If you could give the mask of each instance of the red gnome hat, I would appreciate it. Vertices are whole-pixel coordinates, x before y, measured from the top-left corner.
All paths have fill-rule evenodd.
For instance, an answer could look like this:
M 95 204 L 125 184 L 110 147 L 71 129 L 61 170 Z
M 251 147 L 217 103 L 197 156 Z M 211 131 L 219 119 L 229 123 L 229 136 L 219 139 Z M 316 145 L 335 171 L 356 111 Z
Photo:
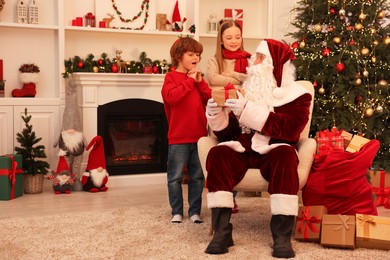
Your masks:
M 100 167 L 101 167 L 106 170 L 106 164 L 103 140 L 101 136 L 95 136 L 90 142 L 86 148 L 87 152 L 93 145 L 93 148 L 90 152 L 86 169 L 87 171 L 96 169 Z
M 70 171 L 69 167 L 65 159 L 64 155 L 60 155 L 58 164 L 56 173 L 58 174 L 63 171 Z
M 182 31 L 182 22 L 183 24 L 186 20 L 186 18 L 181 19 L 181 17 L 179 9 L 178 0 L 177 0 L 175 4 L 172 16 L 172 26 L 173 31 Z

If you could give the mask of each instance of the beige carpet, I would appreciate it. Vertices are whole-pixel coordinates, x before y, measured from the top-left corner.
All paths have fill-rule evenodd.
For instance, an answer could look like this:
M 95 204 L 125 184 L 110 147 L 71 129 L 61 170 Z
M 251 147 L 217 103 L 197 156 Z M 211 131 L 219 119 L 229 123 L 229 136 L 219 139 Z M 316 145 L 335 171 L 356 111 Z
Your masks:
M 0 220 L 0 259 L 127 259 L 271 259 L 271 237 L 269 229 L 269 202 L 267 198 L 253 197 L 241 197 L 239 199 L 240 213 L 232 215 L 232 222 L 234 226 L 233 237 L 236 245 L 230 248 L 228 254 L 217 256 L 208 255 L 203 252 L 211 238 L 208 234 L 210 225 L 210 211 L 203 206 L 202 216 L 206 223 L 199 225 L 193 224 L 186 217 L 182 224 L 169 224 L 170 216 L 168 205 L 163 205 L 158 208 L 153 208 L 146 206 L 139 208 L 123 208 L 111 210 L 104 212 L 87 212 L 75 214 Z M 293 245 L 296 252 L 296 259 L 390 259 L 390 251 L 361 249 L 349 250 L 325 248 L 318 244 L 300 242 L 293 240 Z

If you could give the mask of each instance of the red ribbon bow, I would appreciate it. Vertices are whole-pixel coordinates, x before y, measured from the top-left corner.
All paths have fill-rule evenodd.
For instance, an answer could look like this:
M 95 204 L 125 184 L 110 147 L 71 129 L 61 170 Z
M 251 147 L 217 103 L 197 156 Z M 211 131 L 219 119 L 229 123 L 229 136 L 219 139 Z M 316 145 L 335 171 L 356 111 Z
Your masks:
M 11 186 L 11 190 L 10 199 L 14 199 L 15 193 L 16 175 L 16 174 L 20 172 L 21 171 L 17 170 L 18 163 L 15 161 L 14 160 L 14 156 L 10 155 L 5 155 L 11 159 L 11 170 L 6 170 L 0 169 L 0 175 L 8 175 L 9 180 L 10 178 Z
M 320 223 L 320 219 L 316 218 L 318 217 L 316 216 L 309 217 L 310 207 L 305 207 L 305 209 L 306 210 L 302 211 L 302 217 L 298 217 L 297 220 L 301 222 L 299 223 L 298 227 L 298 230 L 301 234 L 302 232 L 302 227 L 304 224 L 304 239 L 308 239 L 308 235 L 309 227 L 313 232 L 318 233 L 319 233 L 319 231 L 314 224 L 315 223 Z
M 229 97 L 229 90 L 235 89 L 234 85 L 230 83 L 228 83 L 224 88 L 225 99 L 226 101 Z
M 385 188 L 385 172 L 383 169 L 380 173 L 380 187 L 372 187 L 372 191 L 374 192 L 377 197 L 376 206 L 383 206 L 388 209 L 390 208 L 390 203 L 389 199 L 390 193 L 390 187 Z

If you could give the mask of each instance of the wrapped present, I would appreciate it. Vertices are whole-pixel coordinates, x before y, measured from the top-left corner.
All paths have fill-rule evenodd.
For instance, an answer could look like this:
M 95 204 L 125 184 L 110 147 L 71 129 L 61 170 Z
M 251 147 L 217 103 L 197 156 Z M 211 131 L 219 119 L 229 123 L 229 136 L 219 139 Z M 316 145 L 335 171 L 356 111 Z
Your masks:
M 372 190 L 375 195 L 376 199 L 375 204 L 377 207 L 380 206 L 384 206 L 384 207 L 389 209 L 390 208 L 390 204 L 389 200 L 390 196 L 390 176 L 383 170 L 376 172 L 376 175 L 373 174 L 373 178 L 372 176 L 371 178 Z M 386 175 L 388 175 L 387 177 L 386 179 Z M 370 175 L 371 176 L 371 172 Z
M 360 214 L 356 214 L 356 247 L 390 250 L 390 218 L 386 217 L 368 215 Z
M 18 154 L 10 155 L 0 156 L 0 200 L 11 200 L 15 198 L 19 197 L 23 195 L 23 179 L 22 160 L 22 156 Z
M 354 249 L 355 247 L 355 229 L 356 221 L 354 215 L 345 215 L 337 214 L 339 215 L 324 214 L 323 216 L 321 228 L 321 245 L 331 247 L 343 248 L 347 248 Z
M 345 138 L 340 135 L 343 130 L 339 130 L 335 127 L 332 127 L 331 132 L 327 129 L 317 132 L 316 136 L 317 146 L 317 154 L 326 154 L 333 151 L 344 151 L 344 139 Z
M 224 19 L 231 19 L 235 21 L 240 25 L 242 30 L 243 30 L 243 9 L 225 9 L 224 12 Z
M 296 220 L 295 233 L 295 238 L 298 240 L 317 242 L 320 242 L 320 236 L 321 224 L 322 216 L 327 213 L 326 207 L 322 206 L 300 206 Z
M 344 149 L 346 149 L 351 141 L 353 136 L 354 135 L 343 130 L 342 131 L 340 134 L 340 136 L 342 136 L 344 140 L 343 139 L 344 145 Z
M 234 85 L 229 83 L 228 85 L 227 85 L 223 88 L 217 89 L 213 89 L 211 94 L 213 99 L 215 100 L 218 105 L 218 106 L 223 107 L 227 99 L 236 99 L 238 98 L 237 94 L 237 90 L 235 89 Z
M 345 150 L 352 153 L 359 151 L 363 146 L 369 142 L 371 140 L 358 135 L 354 135 L 351 141 Z

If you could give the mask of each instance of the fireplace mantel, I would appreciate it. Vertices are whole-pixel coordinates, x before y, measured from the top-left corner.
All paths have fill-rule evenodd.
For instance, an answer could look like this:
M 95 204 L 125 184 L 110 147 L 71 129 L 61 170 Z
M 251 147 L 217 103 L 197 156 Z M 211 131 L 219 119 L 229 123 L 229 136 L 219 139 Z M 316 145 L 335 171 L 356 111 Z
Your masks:
M 73 73 L 73 78 L 75 83 L 78 88 L 78 101 L 82 120 L 83 132 L 88 141 L 97 135 L 97 107 L 104 104 L 115 101 L 124 99 L 137 98 L 145 99 L 162 102 L 161 89 L 165 75 L 163 74 L 155 74 L 105 73 Z

